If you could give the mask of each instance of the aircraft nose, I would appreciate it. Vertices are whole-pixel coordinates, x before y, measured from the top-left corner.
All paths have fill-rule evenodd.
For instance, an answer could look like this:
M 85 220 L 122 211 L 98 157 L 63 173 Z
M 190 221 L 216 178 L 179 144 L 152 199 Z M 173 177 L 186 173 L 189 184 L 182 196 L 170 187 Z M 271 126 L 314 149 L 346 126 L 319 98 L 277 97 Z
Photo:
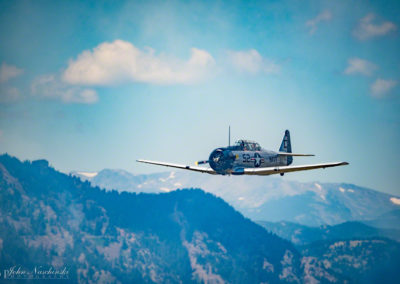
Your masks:
M 211 153 L 209 159 L 211 168 L 217 172 L 220 173 L 225 173 L 227 169 L 231 168 L 231 164 L 235 159 L 235 155 L 229 150 L 218 148 Z

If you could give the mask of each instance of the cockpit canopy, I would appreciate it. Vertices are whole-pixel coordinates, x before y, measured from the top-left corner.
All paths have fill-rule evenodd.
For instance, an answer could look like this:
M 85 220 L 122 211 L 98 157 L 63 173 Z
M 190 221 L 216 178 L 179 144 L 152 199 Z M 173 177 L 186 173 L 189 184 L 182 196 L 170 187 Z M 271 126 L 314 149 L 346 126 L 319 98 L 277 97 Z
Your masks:
M 236 148 L 243 151 L 261 151 L 261 147 L 257 142 L 246 140 L 237 140 L 235 144 L 235 148 Z

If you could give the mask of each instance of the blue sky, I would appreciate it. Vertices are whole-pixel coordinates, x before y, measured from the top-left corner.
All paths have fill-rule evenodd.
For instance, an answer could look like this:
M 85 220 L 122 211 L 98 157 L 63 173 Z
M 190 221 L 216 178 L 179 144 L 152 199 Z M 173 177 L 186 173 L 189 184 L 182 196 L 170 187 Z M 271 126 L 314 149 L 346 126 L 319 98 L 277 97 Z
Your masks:
M 232 126 L 232 140 L 243 138 L 255 140 L 268 149 L 278 149 L 285 129 L 290 129 L 294 152 L 315 153 L 316 157 L 295 159 L 295 164 L 348 160 L 351 166 L 292 174 L 283 178 L 302 181 L 348 182 L 399 195 L 400 143 L 400 37 L 400 3 L 396 1 L 168 1 L 86 1 L 0 1 L 0 152 L 7 152 L 21 159 L 47 158 L 55 168 L 67 172 L 72 170 L 95 171 L 105 168 L 122 168 L 137 174 L 166 170 L 155 166 L 136 164 L 135 159 L 141 158 L 191 164 L 207 157 L 213 148 L 226 145 L 228 125 Z

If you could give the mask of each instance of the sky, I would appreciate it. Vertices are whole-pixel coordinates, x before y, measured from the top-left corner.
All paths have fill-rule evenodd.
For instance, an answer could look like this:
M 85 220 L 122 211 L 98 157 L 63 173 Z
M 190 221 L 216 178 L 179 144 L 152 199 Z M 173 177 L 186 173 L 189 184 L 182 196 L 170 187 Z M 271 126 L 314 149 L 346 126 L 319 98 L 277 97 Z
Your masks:
M 136 174 L 165 171 L 169 169 L 134 162 L 139 158 L 187 164 L 206 159 L 214 148 L 228 145 L 228 127 L 231 126 L 232 140 L 249 139 L 257 141 L 266 149 L 278 150 L 285 130 L 290 129 L 294 153 L 314 153 L 315 157 L 294 158 L 294 165 L 347 160 L 350 166 L 288 174 L 281 178 L 290 180 L 351 183 L 400 196 L 400 36 L 400 1 L 278 1 L 0 1 L 0 153 L 7 153 L 23 160 L 47 159 L 53 167 L 64 172 L 75 171 L 98 171 L 105 168 L 124 169 Z

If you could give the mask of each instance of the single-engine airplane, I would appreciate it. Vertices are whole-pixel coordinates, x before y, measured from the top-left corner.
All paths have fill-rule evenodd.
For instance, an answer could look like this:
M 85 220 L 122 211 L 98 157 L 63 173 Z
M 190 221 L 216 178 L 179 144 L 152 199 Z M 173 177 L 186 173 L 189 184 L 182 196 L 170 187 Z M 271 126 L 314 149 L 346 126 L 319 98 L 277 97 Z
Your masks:
M 170 167 L 211 174 L 230 175 L 265 175 L 280 174 L 282 177 L 286 172 L 291 172 L 308 170 L 348 165 L 348 162 L 337 162 L 303 165 L 289 166 L 292 164 L 294 156 L 315 156 L 311 154 L 300 154 L 292 153 L 289 129 L 286 130 L 280 147 L 278 152 L 262 149 L 258 143 L 247 140 L 239 140 L 232 146 L 224 147 L 218 148 L 211 152 L 208 160 L 198 161 L 195 166 L 191 166 L 169 163 L 145 160 L 136 160 L 139 162 Z M 197 166 L 201 164 L 209 164 L 210 167 Z M 229 132 L 229 142 L 230 140 L 230 130 Z

